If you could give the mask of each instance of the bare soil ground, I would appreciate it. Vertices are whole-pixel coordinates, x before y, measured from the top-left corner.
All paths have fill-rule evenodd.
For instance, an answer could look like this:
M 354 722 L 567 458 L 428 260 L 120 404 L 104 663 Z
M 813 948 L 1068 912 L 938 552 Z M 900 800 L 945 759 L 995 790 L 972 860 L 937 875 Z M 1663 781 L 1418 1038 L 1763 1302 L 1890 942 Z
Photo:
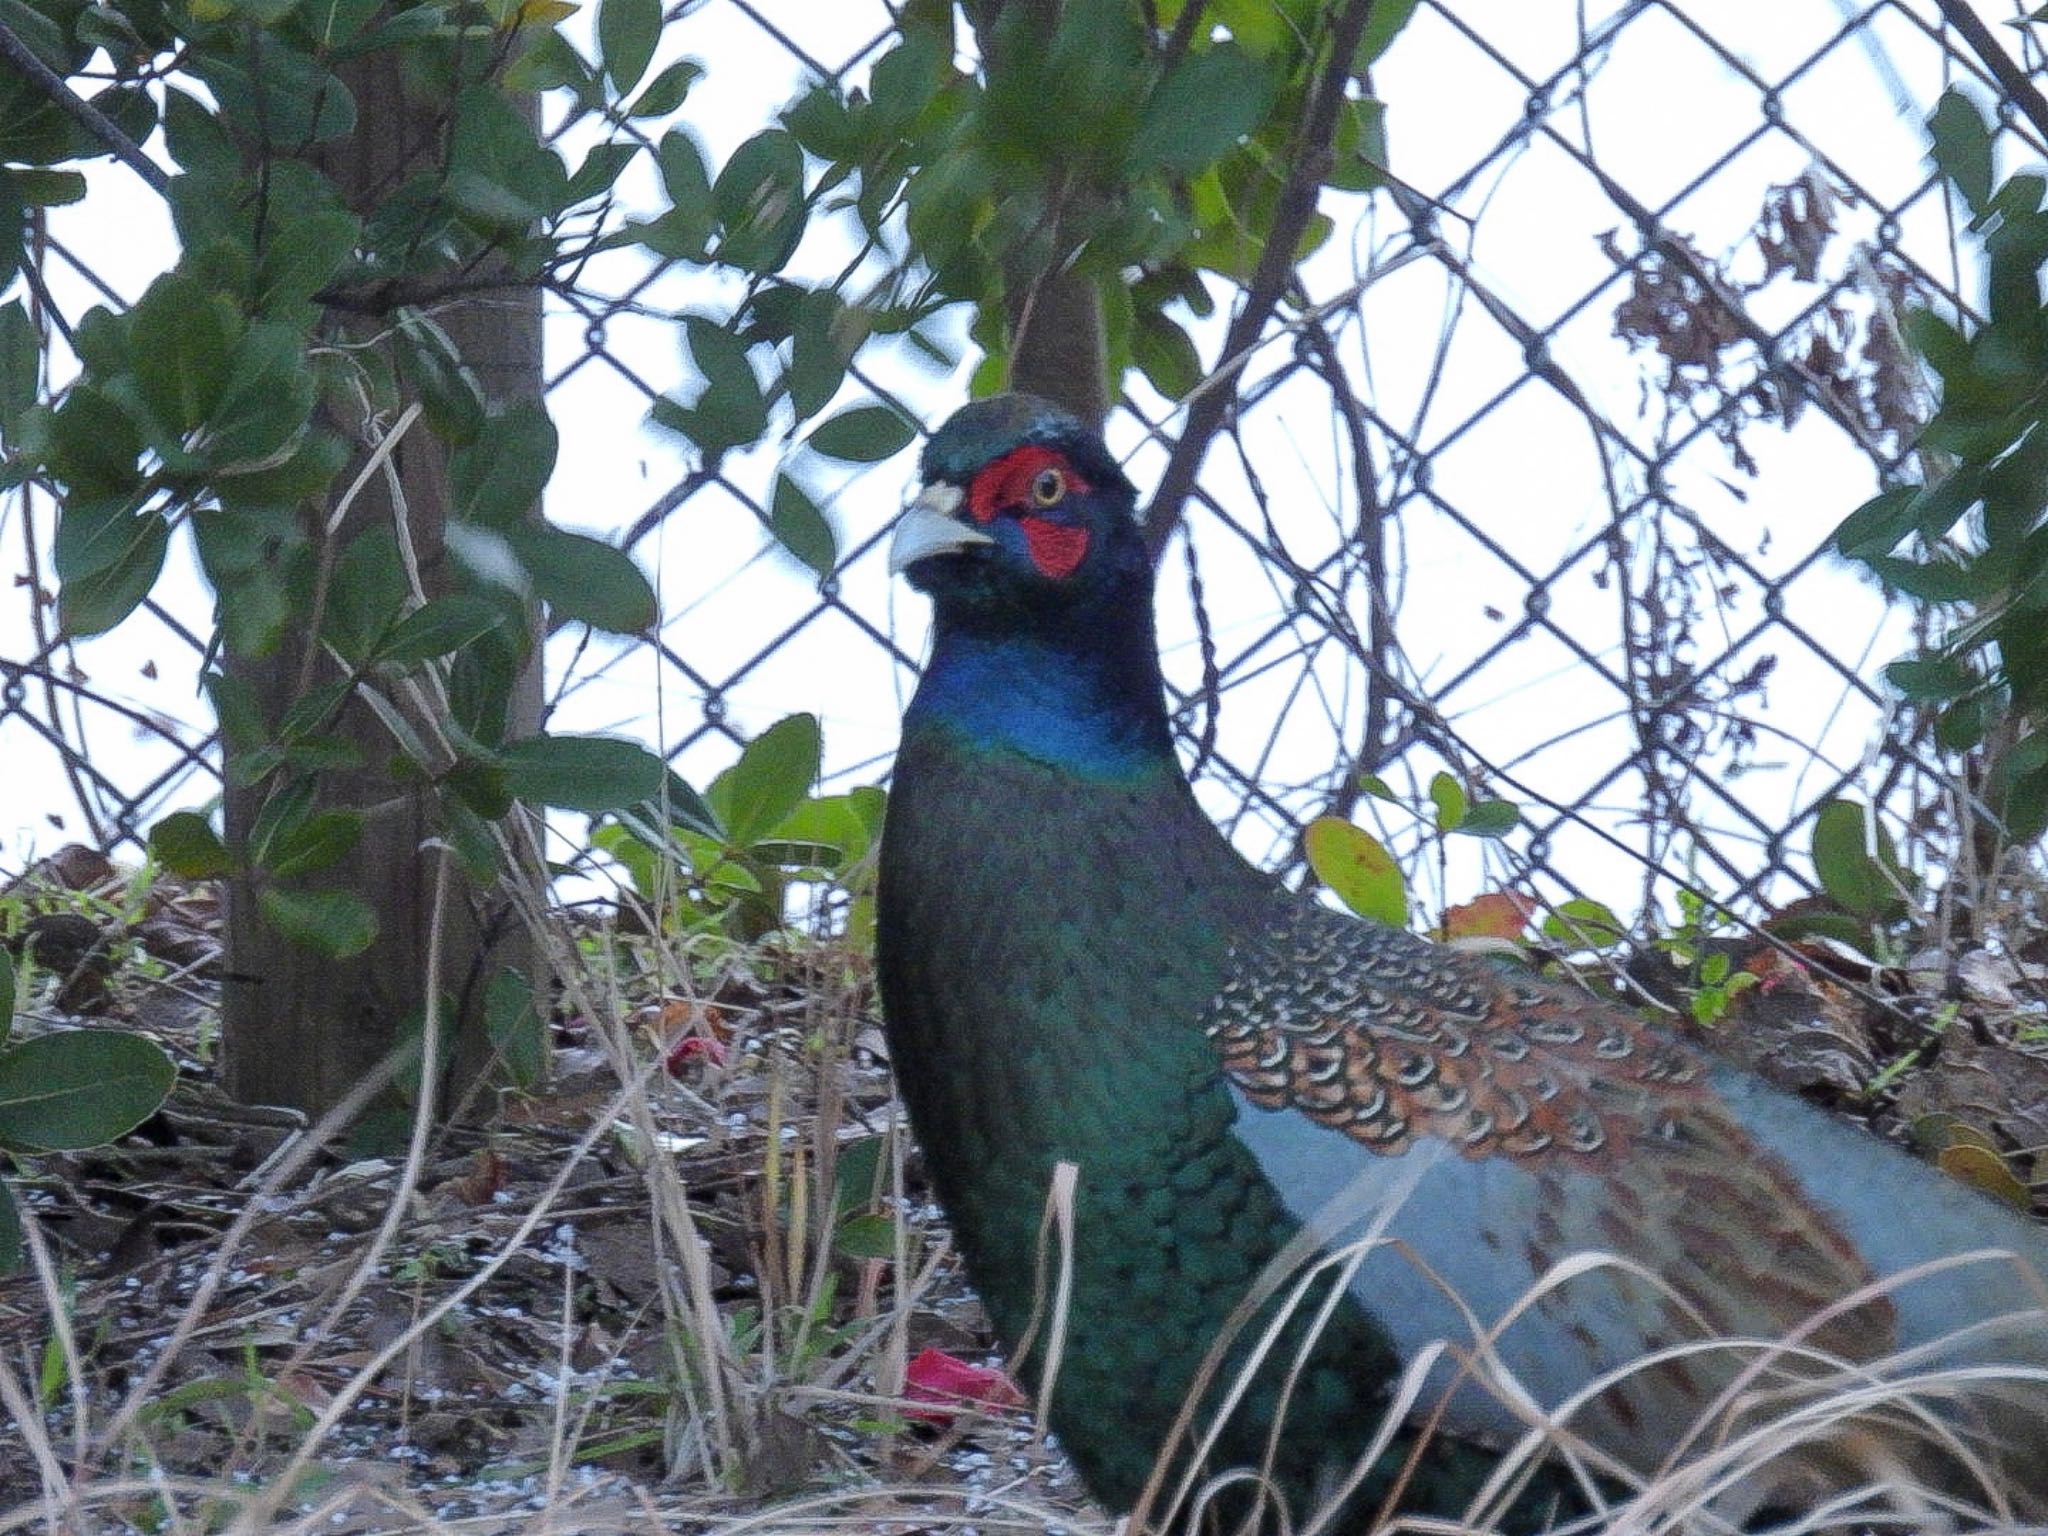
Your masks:
M 62 974 L 53 949 L 19 1028 L 116 1026 L 144 1031 L 175 1056 L 180 1080 L 161 1112 L 116 1146 L 28 1161 L 14 1184 L 39 1236 L 35 1267 L 0 1284 L 0 1367 L 13 1433 L 0 1434 L 0 1530 L 552 1531 L 1094 1529 L 1107 1526 L 1020 1409 L 943 1412 L 902 1398 L 905 1365 L 929 1347 L 978 1365 L 1001 1363 L 908 1151 L 861 955 L 793 940 L 692 962 L 592 931 L 577 935 L 607 1003 L 587 1012 L 566 996 L 551 1023 L 547 1084 L 507 1094 L 486 1125 L 434 1131 L 419 1149 L 356 1146 L 287 1112 L 235 1106 L 217 1088 L 215 912 L 211 893 L 162 890 L 106 958 Z

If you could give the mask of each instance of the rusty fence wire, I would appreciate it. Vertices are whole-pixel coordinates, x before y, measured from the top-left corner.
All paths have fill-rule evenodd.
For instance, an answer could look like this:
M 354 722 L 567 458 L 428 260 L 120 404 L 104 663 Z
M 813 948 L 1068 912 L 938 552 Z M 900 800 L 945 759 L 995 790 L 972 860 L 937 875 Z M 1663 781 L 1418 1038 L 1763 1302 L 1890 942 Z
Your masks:
M 1252 361 L 1161 578 L 1163 641 L 1179 726 L 1204 799 L 1254 858 L 1289 866 L 1307 819 L 1334 811 L 1370 825 L 1401 857 L 1427 909 L 1511 880 L 1550 900 L 1587 892 L 1628 913 L 1688 882 L 1750 912 L 1812 887 L 1807 841 L 1815 808 L 1840 795 L 1878 805 L 1907 848 L 1939 848 L 1957 789 L 1883 691 L 1881 665 L 1911 645 L 1914 620 L 1828 554 L 1833 526 L 1904 464 L 1927 384 L 1897 338 L 1903 304 L 1971 308 L 1976 267 L 1926 159 L 1922 122 L 1943 88 L 1958 83 L 1997 110 L 2009 159 L 2044 152 L 1932 0 L 1783 0 L 1769 8 L 1639 0 L 1424 0 L 1371 83 L 1388 105 L 1389 187 L 1324 203 L 1335 224 Z M 774 447 L 707 466 L 646 422 L 654 399 L 695 389 L 677 320 L 712 295 L 704 275 L 618 249 L 594 259 L 549 307 L 547 391 L 564 445 L 548 508 L 556 520 L 620 540 L 657 576 L 665 617 L 641 643 L 561 633 L 550 642 L 549 700 L 559 728 L 629 732 L 660 744 L 701 784 L 757 731 L 797 709 L 822 715 L 831 782 L 883 780 L 923 642 L 923 604 L 887 580 L 882 546 L 913 469 L 911 454 L 858 471 L 812 466 L 842 557 L 822 583 L 766 535 Z M 63 842 L 134 843 L 157 816 L 217 792 L 217 754 L 195 679 L 211 598 L 185 571 L 114 637 L 67 645 L 45 602 L 52 507 L 30 486 L 6 501 L 0 539 L 17 597 L 0 618 L 0 757 L 16 795 L 0 832 L 9 866 Z M 811 80 L 860 81 L 891 35 L 881 1 L 688 0 L 672 8 L 662 52 L 708 65 L 680 118 L 716 165 Z M 142 184 L 118 169 L 51 221 L 35 277 L 65 319 L 134 297 L 170 258 L 168 219 Z M 847 384 L 933 422 L 964 397 L 966 371 L 882 351 Z M 1515 833 L 1485 842 L 1433 835 L 1437 775 L 1522 809 Z M 1141 487 L 1156 477 L 1179 422 L 1172 403 L 1139 395 L 1110 428 Z M 1988 0 L 1977 8 L 2023 71 L 2041 68 L 2031 29 Z M 604 128 L 551 101 L 547 121 L 570 162 Z M 845 253 L 807 245 L 797 259 L 833 271 Z

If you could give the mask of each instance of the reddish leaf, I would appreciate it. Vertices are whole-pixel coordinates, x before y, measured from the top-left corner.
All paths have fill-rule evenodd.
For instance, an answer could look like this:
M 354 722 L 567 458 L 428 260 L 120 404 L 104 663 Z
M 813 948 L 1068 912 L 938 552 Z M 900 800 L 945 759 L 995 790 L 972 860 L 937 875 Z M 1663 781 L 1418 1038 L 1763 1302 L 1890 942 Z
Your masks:
M 1802 990 L 1813 990 L 1813 976 L 1809 969 L 1798 957 L 1774 948 L 1762 948 L 1742 959 L 1741 968 L 1756 976 L 1760 992 L 1768 994 L 1789 983 L 1800 984 Z
M 1019 1406 L 1025 1401 L 1022 1391 L 998 1368 L 973 1365 L 937 1348 L 925 1348 L 906 1368 L 904 1397 L 911 1402 L 990 1410 Z M 942 1426 L 951 1424 L 954 1414 L 941 1407 L 906 1409 L 907 1416 Z
M 723 1066 L 728 1058 L 728 1050 L 724 1042 L 715 1038 L 692 1034 L 679 1037 L 670 1047 L 664 1056 L 664 1068 L 672 1076 L 682 1076 L 689 1063 L 701 1060 L 715 1066 Z
M 1470 902 L 1451 907 L 1445 913 L 1443 927 L 1445 938 L 1489 937 L 1513 941 L 1522 937 L 1537 909 L 1536 901 L 1523 894 L 1505 890 L 1483 895 Z
M 479 1151 L 472 1172 L 450 1181 L 450 1186 L 461 1201 L 472 1206 L 487 1204 L 504 1188 L 507 1176 L 506 1166 L 498 1153 L 488 1148 Z

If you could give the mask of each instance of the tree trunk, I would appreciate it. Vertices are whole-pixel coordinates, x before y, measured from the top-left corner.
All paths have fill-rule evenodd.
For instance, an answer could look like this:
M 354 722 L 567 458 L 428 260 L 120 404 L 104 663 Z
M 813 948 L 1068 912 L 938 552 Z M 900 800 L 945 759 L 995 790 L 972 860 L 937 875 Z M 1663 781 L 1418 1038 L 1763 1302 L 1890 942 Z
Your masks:
M 1010 388 L 1053 400 L 1094 429 L 1101 427 L 1109 409 L 1107 345 L 1103 307 L 1093 277 L 1073 270 L 1064 219 L 1055 225 L 1050 246 L 1057 255 L 1050 269 L 1034 272 L 1013 261 L 1004 272 Z M 1062 0 L 987 0 L 972 11 L 977 38 L 991 72 L 1005 67 L 998 43 L 998 20 L 1011 9 L 1024 11 L 1022 35 L 1038 41 L 1049 39 L 1059 22 Z M 1088 197 L 1089 189 L 1076 188 L 1073 197 Z
M 427 998 L 437 885 L 446 891 L 437 973 L 440 993 L 457 1006 L 442 1018 L 445 1105 L 476 1084 L 490 1057 L 480 1016 L 485 986 L 498 970 L 511 966 L 539 985 L 534 948 L 515 911 L 451 867 L 443 887 L 439 864 L 452 856 L 427 844 L 436 831 L 430 790 L 394 780 L 384 769 L 394 753 L 390 733 L 359 703 L 351 703 L 334 729 L 360 747 L 367 767 L 356 773 L 323 775 L 326 804 L 363 811 L 367 825 L 351 857 L 316 878 L 319 886 L 353 889 L 377 912 L 381 931 L 369 951 L 340 962 L 293 943 L 268 923 L 247 880 L 230 883 L 223 1013 L 224 1078 L 229 1093 L 242 1102 L 292 1105 L 317 1115 L 341 1099 L 398 1046 Z M 438 159 L 443 105 L 408 99 L 391 60 L 380 54 L 341 72 L 360 105 L 358 130 L 330 153 L 326 167 L 359 213 L 368 213 L 413 171 Z M 542 385 L 540 290 L 509 288 L 433 311 L 492 401 L 540 397 Z M 416 553 L 422 582 L 430 594 L 446 585 L 447 460 L 442 444 L 417 420 L 391 458 L 403 499 L 402 533 Z M 276 653 L 257 662 L 229 656 L 228 670 L 251 685 L 273 724 L 300 693 L 303 677 L 316 684 L 336 675 L 330 658 L 305 656 L 310 637 L 294 633 Z M 343 542 L 363 527 L 394 526 L 394 497 L 385 474 L 370 478 L 335 536 Z M 512 735 L 530 734 L 539 727 L 542 668 L 537 644 L 515 692 Z M 243 846 L 261 801 L 260 791 L 238 786 L 230 750 L 225 820 L 231 846 Z M 352 322 L 355 340 L 368 339 L 386 322 Z M 351 483 L 363 460 L 338 477 L 336 494 Z M 359 440 L 360 422 L 331 422 Z M 384 1114 L 402 1106 L 387 1098 Z

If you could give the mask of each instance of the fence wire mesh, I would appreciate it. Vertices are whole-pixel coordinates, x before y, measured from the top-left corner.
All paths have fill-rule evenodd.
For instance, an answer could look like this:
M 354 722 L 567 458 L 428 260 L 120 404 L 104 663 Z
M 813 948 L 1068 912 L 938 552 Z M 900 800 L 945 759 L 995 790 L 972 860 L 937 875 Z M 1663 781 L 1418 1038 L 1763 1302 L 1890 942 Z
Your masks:
M 1254 857 L 1287 866 L 1310 817 L 1336 811 L 1375 827 L 1434 906 L 1510 878 L 1549 898 L 1589 891 L 1621 909 L 1681 877 L 1752 910 L 1810 886 L 1804 833 L 1817 805 L 1844 793 L 1878 804 L 1909 845 L 1950 816 L 1951 776 L 1920 754 L 1877 678 L 1911 639 L 1910 620 L 1830 558 L 1828 533 L 1900 463 L 1928 400 L 1895 325 L 1907 300 L 1969 310 L 1974 269 L 1925 157 L 1921 121 L 1951 82 L 1998 104 L 2007 154 L 2032 160 L 2041 149 L 1931 0 L 1788 0 L 1764 10 L 1634 0 L 1425 0 L 1371 82 L 1386 103 L 1391 184 L 1370 196 L 1325 196 L 1333 227 L 1238 383 L 1239 398 L 1162 573 L 1162 625 L 1176 717 L 1203 796 Z M 557 520 L 619 539 L 657 573 L 665 617 L 642 643 L 560 633 L 550 642 L 550 708 L 558 727 L 628 731 L 659 742 L 700 783 L 755 732 L 795 709 L 821 713 L 833 781 L 882 779 L 922 645 L 923 605 L 892 590 L 881 549 L 911 473 L 910 455 L 855 473 L 814 466 L 841 559 L 821 583 L 766 535 L 776 449 L 705 464 L 645 423 L 654 399 L 694 387 L 677 320 L 716 288 L 703 273 L 618 249 L 594 259 L 550 302 L 547 392 L 564 444 L 548 507 Z M 217 749 L 193 682 L 212 602 L 194 575 L 176 573 L 115 637 L 67 644 L 47 603 L 49 500 L 31 485 L 11 496 L 4 534 L 22 598 L 0 627 L 0 736 L 17 806 L 10 863 L 59 841 L 136 842 L 157 815 L 218 788 Z M 858 83 L 891 34 L 884 4 L 691 0 L 671 10 L 662 54 L 703 58 L 708 72 L 679 119 L 717 163 L 811 80 Z M 129 300 L 169 259 L 168 219 L 141 183 L 110 170 L 83 208 L 53 217 L 28 277 L 61 340 L 89 306 Z M 964 373 L 873 348 L 848 384 L 932 422 L 963 396 Z M 1429 783 L 1439 771 L 1523 809 L 1515 835 L 1488 843 L 1433 837 Z M 1121 407 L 1110 430 L 1141 486 L 1156 477 L 1178 424 L 1172 403 L 1141 395 Z M 606 126 L 551 102 L 550 133 L 571 160 Z M 2028 28 L 1998 28 L 2026 72 L 2041 67 Z M 845 253 L 807 248 L 798 258 L 831 271 Z

